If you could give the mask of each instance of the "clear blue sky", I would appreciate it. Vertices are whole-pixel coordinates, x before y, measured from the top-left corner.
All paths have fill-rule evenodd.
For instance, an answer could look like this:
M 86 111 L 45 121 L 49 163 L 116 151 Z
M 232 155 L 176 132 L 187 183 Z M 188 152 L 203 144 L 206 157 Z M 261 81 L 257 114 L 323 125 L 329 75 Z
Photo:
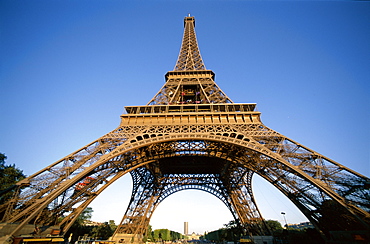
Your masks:
M 7 163 L 15 164 L 28 175 L 62 158 L 116 128 L 119 124 L 124 106 L 146 104 L 163 85 L 165 73 L 174 68 L 180 48 L 183 31 L 183 18 L 189 13 L 196 18 L 196 29 L 200 50 L 206 67 L 216 72 L 216 82 L 234 102 L 256 103 L 265 125 L 306 146 L 366 176 L 370 176 L 369 145 L 370 131 L 369 111 L 370 73 L 370 2 L 366 1 L 155 1 L 38 0 L 34 1 L 0 0 L 0 116 L 0 151 L 8 156 Z M 159 206 L 151 221 L 153 228 L 168 228 L 183 233 L 183 222 L 188 220 L 190 231 L 201 233 L 219 228 L 233 218 L 224 205 L 213 196 L 199 191 L 184 191 L 171 196 Z M 118 223 L 126 208 L 130 193 L 130 177 L 124 177 L 92 204 L 94 211 L 93 220 L 102 221 L 113 219 Z M 256 197 L 265 218 L 282 221 L 281 211 L 286 212 L 288 223 L 297 223 L 305 220 L 290 203 L 280 197 L 276 190 L 257 180 L 255 185 Z

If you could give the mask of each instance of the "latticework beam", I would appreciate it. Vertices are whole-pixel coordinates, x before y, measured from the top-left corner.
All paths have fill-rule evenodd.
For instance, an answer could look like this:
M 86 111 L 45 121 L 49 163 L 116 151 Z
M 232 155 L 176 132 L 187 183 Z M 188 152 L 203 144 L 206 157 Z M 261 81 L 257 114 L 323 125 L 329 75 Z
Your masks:
M 144 236 L 154 210 L 165 198 L 179 191 L 190 189 L 201 190 L 212 194 L 222 201 L 231 212 L 238 224 L 251 234 L 264 234 L 268 232 L 253 195 L 252 186 L 252 175 L 257 174 L 272 184 L 294 203 L 319 231 L 326 233 L 335 230 L 370 230 L 370 179 L 296 142 L 265 126 L 260 119 L 260 112 L 255 111 L 256 104 L 234 104 L 214 82 L 214 73 L 206 69 L 201 58 L 195 35 L 193 17 L 186 17 L 184 35 L 179 57 L 174 70 L 166 73 L 166 83 L 147 105 L 126 107 L 127 114 L 121 115 L 121 123 L 118 128 L 58 161 L 17 183 L 14 197 L 0 207 L 0 216 L 4 224 L 0 226 L 0 233 L 7 235 L 29 234 L 24 231 L 26 225 L 56 226 L 66 233 L 78 216 L 97 196 L 118 179 L 129 172 L 133 178 L 133 189 L 130 204 L 115 234 Z

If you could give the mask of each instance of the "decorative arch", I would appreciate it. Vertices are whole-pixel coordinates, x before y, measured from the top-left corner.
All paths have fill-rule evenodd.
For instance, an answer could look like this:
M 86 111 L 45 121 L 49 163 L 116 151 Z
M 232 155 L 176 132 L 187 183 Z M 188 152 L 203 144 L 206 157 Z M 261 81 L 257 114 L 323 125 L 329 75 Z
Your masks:
M 107 187 L 116 180 L 130 171 L 134 180 L 148 184 L 148 178 L 143 177 L 142 173 L 146 171 L 154 180 L 158 180 L 158 176 L 159 163 L 163 166 L 164 172 L 170 174 L 171 168 L 167 166 L 172 159 L 189 158 L 215 159 L 202 167 L 198 165 L 193 170 L 206 171 L 200 173 L 216 173 L 207 171 L 214 168 L 211 163 L 219 163 L 224 173 L 228 170 L 229 175 L 234 174 L 249 175 L 243 182 L 246 187 L 242 196 L 249 201 L 238 199 L 231 200 L 230 192 L 225 191 L 226 185 L 221 188 L 217 188 L 210 185 L 203 188 L 223 201 L 233 214 L 243 224 L 249 223 L 245 216 L 252 218 L 249 213 L 251 209 L 258 213 L 254 216 L 261 216 L 255 203 L 251 189 L 251 178 L 253 173 L 258 174 L 272 184 L 291 200 L 318 229 L 325 230 L 325 226 L 320 225 L 321 219 L 325 217 L 321 210 L 323 204 L 327 202 L 334 202 L 346 213 L 353 218 L 354 223 L 366 223 L 361 217 L 361 213 L 366 217 L 363 210 L 355 205 L 342 200 L 343 196 L 337 193 L 334 188 L 317 178 L 313 177 L 316 173 L 301 166 L 296 159 L 295 164 L 290 163 L 282 152 L 284 148 L 280 149 L 279 154 L 271 150 L 263 144 L 241 134 L 224 132 L 220 135 L 214 134 L 168 135 L 135 136 L 144 139 L 127 141 L 103 154 L 102 148 L 107 148 L 103 142 L 99 147 L 94 143 L 82 151 L 95 149 L 95 154 L 90 153 L 78 160 L 71 167 L 64 167 L 64 173 L 58 175 L 57 180 L 47 186 L 55 188 L 51 191 L 46 188 L 35 194 L 41 185 L 36 183 L 47 178 L 43 172 L 29 177 L 19 184 L 20 188 L 27 188 L 18 197 L 25 196 L 15 207 L 15 211 L 8 218 L 8 222 L 16 222 L 52 225 L 54 220 L 49 216 L 56 216 L 67 215 L 59 225 L 66 231 L 81 212 Z M 163 190 L 157 199 L 153 200 L 144 221 L 140 221 L 141 225 L 136 225 L 134 232 L 138 234 L 143 234 L 155 208 L 167 196 L 182 189 L 173 182 L 165 188 L 162 183 Z M 40 199 L 42 191 L 48 196 L 32 204 L 27 204 L 32 197 Z M 301 149 L 304 156 L 301 160 L 304 165 L 306 157 L 314 158 L 314 151 L 309 155 Z M 81 189 L 77 191 L 77 186 L 89 177 L 92 179 Z M 241 205 L 249 207 L 249 212 L 240 210 Z M 238 179 L 234 176 L 228 178 L 228 184 L 232 185 L 232 180 Z M 45 170 L 53 174 L 55 168 L 49 167 Z M 136 211 L 129 207 L 125 214 Z M 198 172 L 190 171 L 183 174 L 194 174 Z M 83 154 L 79 150 L 74 158 Z M 124 218 L 122 225 L 130 221 Z M 92 163 L 88 163 L 92 158 L 97 159 Z M 43 212 L 49 212 L 48 216 L 43 216 Z M 294 144 L 296 152 L 299 145 Z M 44 222 L 37 222 L 40 218 Z M 138 208 L 137 201 L 134 206 Z M 53 204 L 60 201 L 59 205 Z M 242 189 L 236 189 L 240 193 Z

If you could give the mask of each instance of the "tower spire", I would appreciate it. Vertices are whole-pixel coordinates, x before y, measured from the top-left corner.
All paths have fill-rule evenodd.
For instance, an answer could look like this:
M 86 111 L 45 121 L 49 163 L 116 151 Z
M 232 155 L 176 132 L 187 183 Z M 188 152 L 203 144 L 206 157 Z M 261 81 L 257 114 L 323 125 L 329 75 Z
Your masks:
M 168 71 L 165 77 L 166 82 L 159 92 L 152 98 L 147 105 L 172 105 L 195 104 L 211 104 L 232 103 L 232 101 L 217 85 L 214 81 L 215 74 L 212 70 L 207 70 L 203 62 L 198 46 L 195 31 L 195 18 L 190 16 L 190 15 L 184 18 L 184 33 L 179 56 L 173 71 Z
M 201 56 L 200 53 L 197 42 L 195 30 L 195 17 L 190 17 L 190 13 L 189 16 L 184 18 L 184 32 L 181 49 L 175 66 L 174 71 L 193 70 L 204 70 L 206 69 Z

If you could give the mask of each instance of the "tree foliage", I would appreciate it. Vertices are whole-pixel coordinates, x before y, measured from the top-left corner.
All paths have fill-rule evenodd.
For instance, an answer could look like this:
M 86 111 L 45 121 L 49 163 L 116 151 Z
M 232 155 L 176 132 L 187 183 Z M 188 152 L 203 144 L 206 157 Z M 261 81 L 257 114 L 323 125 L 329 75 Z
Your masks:
M 324 242 L 317 230 L 308 228 L 301 230 L 297 229 L 289 228 L 289 230 L 283 229 L 279 221 L 273 220 L 264 221 L 272 233 L 275 243 L 280 243 L 303 244 L 313 244 L 311 243 L 319 244 L 323 244 Z M 238 232 L 237 233 L 237 226 L 234 220 L 229 222 L 230 223 L 224 224 L 225 228 L 221 228 L 217 230 L 213 231 L 207 233 L 201 238 L 209 241 L 218 242 L 238 242 L 240 237 Z M 259 236 L 254 234 L 251 236 Z M 245 238 L 243 236 L 240 238 Z
M 143 241 L 145 242 L 150 241 L 154 241 L 154 232 L 152 230 L 152 226 L 150 225 L 148 225 L 148 227 L 146 235 L 145 234 L 144 239 Z
M 77 218 L 75 222 L 76 224 L 83 225 L 86 221 L 91 219 L 93 211 L 94 210 L 90 207 L 85 208 L 82 212 Z
M 65 236 L 70 236 L 71 233 L 73 233 L 72 237 L 72 241 L 76 241 L 77 240 L 79 236 L 89 235 L 93 227 L 84 225 L 84 223 L 88 220 L 90 220 L 92 216 L 93 210 L 91 207 L 87 207 L 87 208 L 83 210 L 81 214 L 78 216 L 76 220 L 68 231 Z
M 273 234 L 274 232 L 283 230 L 283 229 L 280 222 L 275 220 L 266 220 L 265 222 L 268 227 Z
M 175 241 L 181 239 L 185 238 L 184 237 L 183 235 L 177 232 L 166 229 L 157 229 L 153 231 L 153 237 L 154 241 Z
M 11 165 L 5 165 L 5 161 L 7 158 L 4 154 L 0 153 L 0 205 L 4 203 L 8 200 L 12 198 L 15 190 L 16 189 L 15 184 L 26 177 L 23 173 L 23 171 L 17 168 L 16 168 L 15 164 Z
M 100 225 L 93 228 L 91 232 L 91 236 L 95 239 L 101 240 L 105 240 L 112 236 L 114 232 L 114 228 L 111 223 L 110 225 L 108 222 L 104 222 L 106 223 Z

